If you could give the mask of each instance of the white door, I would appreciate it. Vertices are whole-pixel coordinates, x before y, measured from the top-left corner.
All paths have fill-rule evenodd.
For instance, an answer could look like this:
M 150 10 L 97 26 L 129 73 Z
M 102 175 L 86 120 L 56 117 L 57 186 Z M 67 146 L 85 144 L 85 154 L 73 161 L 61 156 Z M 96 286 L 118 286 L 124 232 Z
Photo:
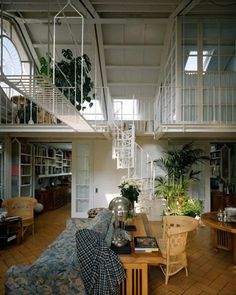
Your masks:
M 91 157 L 92 153 L 91 152 L 91 143 L 83 143 L 73 142 L 72 147 L 72 217 L 87 217 L 87 212 L 92 206 L 93 197 L 91 191 L 91 162 L 92 164 Z

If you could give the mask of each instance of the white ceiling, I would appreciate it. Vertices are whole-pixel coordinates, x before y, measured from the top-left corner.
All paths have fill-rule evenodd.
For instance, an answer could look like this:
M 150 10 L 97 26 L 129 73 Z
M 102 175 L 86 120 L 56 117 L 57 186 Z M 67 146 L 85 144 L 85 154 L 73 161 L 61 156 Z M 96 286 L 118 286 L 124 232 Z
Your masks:
M 170 24 L 176 15 L 204 15 L 208 14 L 236 16 L 236 0 L 148 0 L 144 1 L 140 0 L 71 0 L 71 4 L 75 6 L 85 18 L 84 50 L 91 58 L 93 65 L 93 77 L 98 87 L 109 87 L 112 98 L 116 97 L 148 99 L 154 98 L 164 60 L 169 35 Z M 10 15 L 15 16 L 25 37 L 30 50 L 35 59 L 45 55 L 48 50 L 52 53 L 53 26 L 48 24 L 48 19 L 52 24 L 54 15 L 60 11 L 68 1 L 62 0 L 42 0 L 38 1 L 14 0 L 1 0 L 3 11 Z M 56 47 L 58 53 L 64 48 L 70 48 L 74 50 L 75 46 L 72 41 L 72 36 L 68 33 L 68 24 L 78 43 L 80 43 L 80 25 L 73 20 L 68 21 L 66 25 L 56 25 L 57 36 Z M 71 6 L 63 12 L 71 17 Z

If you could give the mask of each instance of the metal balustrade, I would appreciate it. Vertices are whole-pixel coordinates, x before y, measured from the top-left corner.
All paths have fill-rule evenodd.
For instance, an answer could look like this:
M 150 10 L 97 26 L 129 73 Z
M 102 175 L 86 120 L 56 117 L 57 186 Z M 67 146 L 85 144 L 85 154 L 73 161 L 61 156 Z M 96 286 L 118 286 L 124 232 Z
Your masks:
M 87 105 L 86 109 L 79 112 L 71 99 L 63 95 L 64 88 L 60 90 L 53 85 L 47 77 L 43 76 L 30 76 L 24 75 L 20 77 L 14 76 L 9 76 L 5 77 L 5 83 L 1 82 L 0 93 L 0 123 L 5 125 L 22 124 L 28 125 L 32 128 L 39 124 L 42 125 L 53 126 L 66 124 L 76 131 L 84 131 L 89 132 L 93 131 L 102 132 L 107 132 L 108 130 L 106 105 L 104 97 L 106 94 L 107 89 L 96 87 L 94 90 L 96 99 L 93 100 L 93 105 L 91 108 Z
M 155 117 L 154 128 L 157 132 L 161 132 L 163 129 L 168 130 L 175 127 L 185 128 L 188 126 L 198 126 L 199 131 L 204 130 L 206 125 L 218 127 L 227 126 L 236 126 L 236 87 L 206 87 L 202 88 L 192 87 L 186 87 L 182 88 L 174 87 L 162 86 L 159 91 L 155 105 Z

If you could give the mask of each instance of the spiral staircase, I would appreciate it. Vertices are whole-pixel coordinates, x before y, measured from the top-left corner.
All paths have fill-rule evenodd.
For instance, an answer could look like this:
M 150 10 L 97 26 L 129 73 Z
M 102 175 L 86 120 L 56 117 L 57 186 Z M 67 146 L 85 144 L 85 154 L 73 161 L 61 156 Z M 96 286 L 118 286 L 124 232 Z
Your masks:
M 117 163 L 117 169 L 127 169 L 127 179 L 133 179 L 142 184 L 140 188 L 141 192 L 138 198 L 138 201 L 135 206 L 137 212 L 144 212 L 149 215 L 150 207 L 150 202 L 154 194 L 154 177 L 153 162 L 149 154 L 142 149 L 135 141 L 135 129 L 134 124 L 130 124 L 127 126 L 123 123 L 116 124 L 118 123 L 113 122 L 113 127 L 112 132 L 113 142 L 112 147 L 113 151 L 112 153 L 113 159 L 116 159 Z

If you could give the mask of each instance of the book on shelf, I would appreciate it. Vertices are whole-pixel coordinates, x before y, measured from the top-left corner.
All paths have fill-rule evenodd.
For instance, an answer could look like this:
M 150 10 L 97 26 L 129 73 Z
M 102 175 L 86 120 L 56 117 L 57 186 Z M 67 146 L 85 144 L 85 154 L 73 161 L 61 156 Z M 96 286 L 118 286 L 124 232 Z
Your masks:
M 147 236 L 137 236 L 135 237 L 134 238 L 134 246 L 135 252 L 154 252 L 159 251 L 159 248 L 155 237 Z

